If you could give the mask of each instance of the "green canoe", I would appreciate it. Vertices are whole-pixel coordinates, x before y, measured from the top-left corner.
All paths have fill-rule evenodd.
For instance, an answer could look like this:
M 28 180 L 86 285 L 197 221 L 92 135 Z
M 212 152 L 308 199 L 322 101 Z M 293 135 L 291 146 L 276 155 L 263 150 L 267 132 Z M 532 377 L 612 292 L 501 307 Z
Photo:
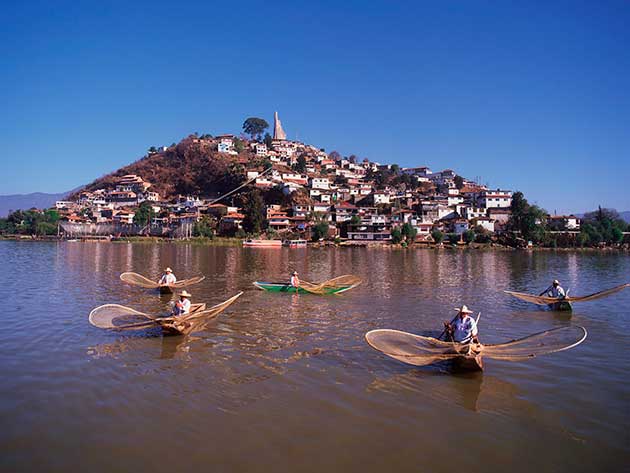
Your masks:
M 253 283 L 259 289 L 271 292 L 296 293 L 301 294 L 311 294 L 301 287 L 296 288 L 287 283 L 279 283 L 259 282 L 257 281 Z M 340 286 L 328 288 L 326 290 L 326 294 L 338 294 L 346 291 L 354 287 L 354 285 L 340 285 Z

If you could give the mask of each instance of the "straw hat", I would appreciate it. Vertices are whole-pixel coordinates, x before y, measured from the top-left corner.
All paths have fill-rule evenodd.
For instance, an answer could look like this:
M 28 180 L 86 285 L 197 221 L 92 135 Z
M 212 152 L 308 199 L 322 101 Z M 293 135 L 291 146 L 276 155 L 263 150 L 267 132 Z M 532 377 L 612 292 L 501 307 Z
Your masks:
M 553 282 L 554 285 L 558 285 L 561 283 L 556 279 L 554 279 Z
M 165 270 L 166 273 L 168 273 L 172 272 L 172 269 L 169 267 L 168 266 Z
M 190 298 L 191 296 L 192 295 L 185 290 L 184 290 L 178 295 L 181 297 L 185 297 Z
M 461 308 L 457 308 L 453 309 L 460 313 L 470 314 L 474 312 L 470 310 L 469 310 L 467 306 L 463 304 Z

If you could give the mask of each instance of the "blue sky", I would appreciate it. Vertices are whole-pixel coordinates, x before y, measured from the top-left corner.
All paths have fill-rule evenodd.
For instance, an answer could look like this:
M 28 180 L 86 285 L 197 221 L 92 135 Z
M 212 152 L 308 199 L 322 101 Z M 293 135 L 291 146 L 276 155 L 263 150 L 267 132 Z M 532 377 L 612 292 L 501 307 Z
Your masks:
M 518 190 L 551 212 L 579 212 L 601 206 L 630 210 L 630 2 L 575 1 L 523 2 L 445 1 L 423 2 L 170 2 L 28 2 L 3 6 L 3 24 L 0 30 L 0 133 L 2 166 L 0 194 L 67 191 L 139 158 L 150 145 L 170 144 L 191 133 L 238 133 L 246 116 L 261 116 L 271 122 L 274 110 L 278 110 L 289 137 L 384 163 L 396 162 L 403 166 L 426 165 L 435 170 L 450 168 L 469 178 L 477 177 L 492 186 Z

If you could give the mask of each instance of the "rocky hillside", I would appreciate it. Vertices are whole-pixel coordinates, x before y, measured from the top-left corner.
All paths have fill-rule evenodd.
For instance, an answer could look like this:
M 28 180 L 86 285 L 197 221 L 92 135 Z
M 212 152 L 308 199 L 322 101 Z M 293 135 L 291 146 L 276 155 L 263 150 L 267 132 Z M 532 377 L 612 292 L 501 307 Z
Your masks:
M 133 163 L 98 179 L 97 179 L 80 190 L 95 190 L 101 188 L 110 189 L 114 187 L 116 179 L 127 174 L 136 174 L 152 184 L 150 190 L 159 193 L 161 198 L 167 200 L 180 195 L 192 195 L 207 196 L 225 192 L 237 186 L 244 178 L 242 164 L 256 158 L 246 150 L 237 155 L 231 155 L 217 152 L 215 143 L 209 140 L 204 140 L 191 135 L 165 151 L 148 155 Z M 77 196 L 78 192 L 70 196 L 71 200 Z

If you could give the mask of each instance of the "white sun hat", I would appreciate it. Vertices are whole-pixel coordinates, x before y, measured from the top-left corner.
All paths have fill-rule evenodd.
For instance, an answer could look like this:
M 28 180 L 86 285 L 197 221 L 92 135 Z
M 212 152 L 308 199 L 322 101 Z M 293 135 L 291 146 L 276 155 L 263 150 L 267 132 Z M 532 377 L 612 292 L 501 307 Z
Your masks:
M 461 308 L 457 308 L 453 309 L 455 310 L 459 313 L 463 313 L 470 314 L 474 312 L 470 310 L 469 310 L 467 306 L 463 304 Z

